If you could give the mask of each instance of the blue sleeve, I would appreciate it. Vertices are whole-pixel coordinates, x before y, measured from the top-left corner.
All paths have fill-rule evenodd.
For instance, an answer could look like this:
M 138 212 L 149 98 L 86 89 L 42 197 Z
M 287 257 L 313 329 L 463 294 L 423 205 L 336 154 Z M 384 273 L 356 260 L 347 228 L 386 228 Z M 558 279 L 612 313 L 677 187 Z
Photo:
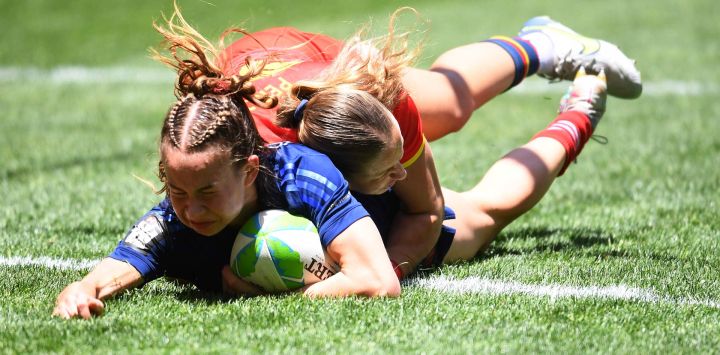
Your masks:
M 358 220 L 369 215 L 363 206 L 350 194 L 348 184 L 341 173 L 337 170 L 328 157 L 318 152 L 303 147 L 301 154 L 291 155 L 289 159 L 279 159 L 276 168 L 281 191 L 285 194 L 289 207 L 290 212 L 302 215 L 311 220 L 318 229 L 323 246 L 327 247 L 337 236 Z
M 165 200 L 151 210 L 138 220 L 108 257 L 131 264 L 141 274 L 144 284 L 163 275 L 165 271 L 163 262 L 169 248 L 169 222 L 173 220 L 169 202 Z

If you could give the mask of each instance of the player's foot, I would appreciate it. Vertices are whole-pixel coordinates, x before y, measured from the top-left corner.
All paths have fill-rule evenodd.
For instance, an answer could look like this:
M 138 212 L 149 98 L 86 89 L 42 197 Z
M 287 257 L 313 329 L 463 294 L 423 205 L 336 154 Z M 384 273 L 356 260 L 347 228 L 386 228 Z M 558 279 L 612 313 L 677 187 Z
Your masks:
M 607 90 L 609 94 L 617 97 L 630 99 L 639 97 L 642 91 L 642 86 L 640 73 L 636 68 L 633 60 L 629 59 L 617 46 L 602 40 L 585 37 L 558 22 L 553 20 L 546 16 L 532 18 L 527 21 L 518 35 L 531 42 L 541 41 L 550 45 L 542 46 L 551 51 L 548 65 L 541 65 L 537 75 L 552 80 L 573 80 L 578 69 L 583 66 L 590 74 L 597 74 L 603 69 L 607 77 Z
M 601 68 L 599 75 L 587 75 L 583 67 L 580 67 L 571 86 L 561 100 L 558 112 L 561 113 L 569 111 L 578 111 L 588 115 L 594 130 L 605 112 L 605 107 L 607 92 L 607 80 L 604 72 Z

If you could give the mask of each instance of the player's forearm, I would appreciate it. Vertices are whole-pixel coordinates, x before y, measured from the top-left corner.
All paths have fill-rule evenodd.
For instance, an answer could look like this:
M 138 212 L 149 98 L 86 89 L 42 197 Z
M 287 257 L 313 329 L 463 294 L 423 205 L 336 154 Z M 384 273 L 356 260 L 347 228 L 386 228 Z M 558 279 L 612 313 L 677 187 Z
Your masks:
M 403 275 L 411 273 L 426 256 L 431 252 L 437 241 L 442 225 L 442 212 L 434 211 L 430 213 L 416 214 L 408 214 L 401 212 L 396 215 L 387 246 L 388 254 L 391 260 L 398 264 L 402 271 Z
M 340 271 L 326 280 L 313 284 L 305 288 L 303 292 L 306 296 L 313 297 L 345 297 L 350 296 L 381 297 L 396 297 L 400 295 L 400 288 L 395 279 L 393 282 L 384 282 L 382 277 L 370 275 L 361 278 L 349 276 Z
M 83 289 L 93 292 L 96 298 L 103 300 L 126 289 L 137 286 L 142 280 L 140 273 L 132 266 L 124 262 L 109 258 L 105 258 L 84 278 L 80 282 L 82 285 Z
M 395 216 L 387 245 L 387 249 L 391 260 L 400 265 L 400 269 L 405 276 L 413 271 L 421 260 L 429 254 L 437 241 L 442 224 L 444 209 L 444 199 L 436 171 L 430 145 L 426 144 L 422 154 L 414 163 L 407 168 L 408 175 L 406 179 L 398 182 L 393 189 L 405 208 Z
M 341 266 L 339 272 L 323 281 L 318 282 L 305 289 L 305 294 L 314 297 L 333 297 L 355 295 L 372 297 L 385 296 L 395 297 L 400 295 L 400 284 L 393 271 L 377 228 L 369 217 L 364 217 L 351 225 L 331 242 L 327 247 L 327 254 Z

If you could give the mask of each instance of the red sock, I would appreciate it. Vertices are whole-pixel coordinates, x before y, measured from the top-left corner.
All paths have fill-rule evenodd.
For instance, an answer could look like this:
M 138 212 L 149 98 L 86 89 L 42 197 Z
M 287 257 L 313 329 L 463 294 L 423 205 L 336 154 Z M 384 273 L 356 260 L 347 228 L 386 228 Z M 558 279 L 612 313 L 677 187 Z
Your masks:
M 593 131 L 590 119 L 584 113 L 577 111 L 568 111 L 558 115 L 554 121 L 547 127 L 535 135 L 533 139 L 540 137 L 546 137 L 554 139 L 561 143 L 565 149 L 566 153 L 566 158 L 563 166 L 558 175 L 562 176 L 571 162 L 575 160 L 582 150 L 585 144 L 589 139 Z

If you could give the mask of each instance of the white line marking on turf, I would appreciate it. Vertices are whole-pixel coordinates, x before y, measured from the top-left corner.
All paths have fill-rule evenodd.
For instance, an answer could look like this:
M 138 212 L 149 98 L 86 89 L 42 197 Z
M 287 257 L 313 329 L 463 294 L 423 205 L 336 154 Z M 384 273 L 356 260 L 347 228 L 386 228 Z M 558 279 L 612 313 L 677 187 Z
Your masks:
M 698 305 L 713 308 L 720 308 L 720 303 L 712 300 L 699 300 L 691 298 L 675 298 L 659 295 L 652 290 L 619 285 L 607 286 L 580 286 L 525 284 L 515 282 L 471 277 L 463 279 L 456 279 L 444 277 L 435 277 L 423 279 L 412 279 L 406 284 L 441 292 L 464 294 L 470 293 L 496 295 L 513 295 L 517 294 L 541 297 L 548 297 L 552 299 L 565 298 L 587 298 L 615 300 L 622 300 L 652 303 L 662 303 L 676 305 Z
M 669 96 L 673 95 L 682 96 L 692 96 L 711 95 L 720 93 L 720 85 L 713 83 L 704 83 L 693 81 L 665 80 L 666 81 L 648 82 L 643 83 L 643 89 L 642 96 Z M 508 94 L 524 94 L 528 95 L 549 94 L 557 94 L 564 93 L 568 87 L 568 82 L 555 82 L 551 83 L 541 79 L 534 78 L 525 81 L 508 92 Z
M 159 67 L 155 68 L 123 66 L 107 67 L 65 66 L 47 69 L 28 67 L 0 67 L 0 83 L 11 82 L 28 82 L 47 83 L 60 85 L 67 84 L 75 84 L 86 85 L 102 83 L 117 84 L 173 84 L 175 76 L 172 70 Z M 666 80 L 665 81 L 649 82 L 644 82 L 643 96 L 664 96 L 668 95 L 689 96 L 712 95 L 720 93 L 720 84 L 692 81 Z M 530 78 L 508 92 L 509 94 L 526 95 L 551 94 L 563 93 L 567 88 L 567 82 L 552 83 L 536 78 Z
M 621 300 L 650 303 L 661 303 L 674 305 L 691 306 L 696 305 L 720 309 L 720 302 L 709 300 L 700 300 L 692 298 L 676 298 L 659 295 L 652 290 L 621 285 L 603 286 L 572 286 L 553 284 L 525 284 L 517 282 L 471 277 L 463 279 L 457 279 L 445 277 L 432 277 L 430 278 L 416 278 L 403 282 L 405 286 L 419 287 L 439 292 L 462 294 L 515 295 L 523 295 L 541 297 L 548 297 L 553 300 L 563 298 Z M 98 263 L 98 260 L 80 260 L 45 257 L 10 257 L 0 256 L 0 266 L 14 267 L 33 266 L 64 270 L 88 270 Z
M 8 257 L 0 256 L 0 266 L 36 266 L 64 270 L 83 270 L 90 269 L 99 262 L 96 260 L 82 260 L 66 259 L 46 257 Z
M 171 84 L 174 80 L 174 74 L 170 69 L 133 67 L 95 67 L 67 66 L 48 69 L 17 67 L 0 67 L 0 82 L 32 82 L 56 84 L 87 84 L 110 83 L 147 84 L 161 84 L 166 83 Z

